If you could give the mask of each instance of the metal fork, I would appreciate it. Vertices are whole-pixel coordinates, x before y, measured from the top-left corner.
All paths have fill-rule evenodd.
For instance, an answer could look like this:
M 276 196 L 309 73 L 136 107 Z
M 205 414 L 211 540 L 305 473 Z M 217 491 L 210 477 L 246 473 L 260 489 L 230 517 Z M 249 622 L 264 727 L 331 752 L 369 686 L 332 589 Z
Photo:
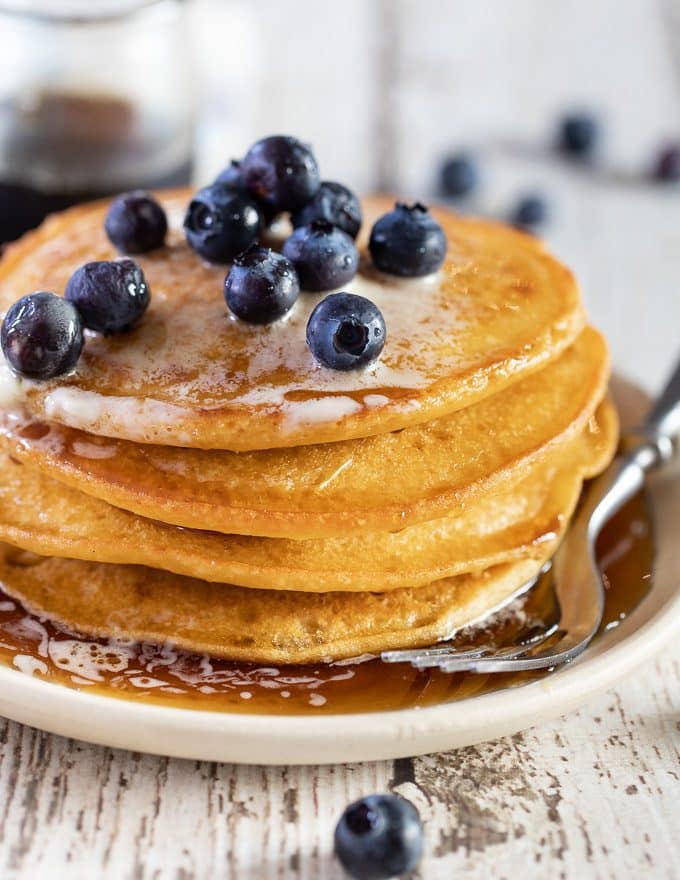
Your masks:
M 391 663 L 406 662 L 417 668 L 437 667 L 445 672 L 465 671 L 483 673 L 520 671 L 552 667 L 570 662 L 585 650 L 599 629 L 604 611 L 604 584 L 596 559 L 595 549 L 597 538 L 606 522 L 642 488 L 648 472 L 669 461 L 676 453 L 680 427 L 680 361 L 643 425 L 622 437 L 622 448 L 628 452 L 616 460 L 588 489 L 584 501 L 546 572 L 522 587 L 515 595 L 533 588 L 541 578 L 552 577 L 560 611 L 559 625 L 548 627 L 527 641 L 511 646 L 491 646 L 462 650 L 449 646 L 434 646 L 420 649 L 386 651 L 381 654 L 383 661 Z

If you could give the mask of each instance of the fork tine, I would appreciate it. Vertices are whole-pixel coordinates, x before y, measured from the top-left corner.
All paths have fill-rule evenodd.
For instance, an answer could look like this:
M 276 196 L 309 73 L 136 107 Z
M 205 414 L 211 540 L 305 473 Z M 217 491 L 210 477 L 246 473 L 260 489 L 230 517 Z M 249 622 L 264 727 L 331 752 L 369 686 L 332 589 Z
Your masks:
M 439 667 L 443 672 L 450 673 L 464 671 L 487 672 L 517 671 L 524 669 L 548 667 L 555 664 L 551 662 L 552 654 L 543 656 L 536 650 L 543 645 L 555 639 L 554 647 L 559 644 L 564 635 L 564 631 L 551 630 L 538 639 L 529 644 L 513 646 L 476 658 L 455 658 L 442 662 Z
M 451 650 L 446 654 L 435 657 L 415 658 L 410 661 L 411 665 L 417 669 L 424 669 L 438 667 L 455 659 L 459 659 L 463 662 L 472 662 L 483 658 L 486 654 L 487 648 L 481 648 L 479 649 L 464 651 L 459 651 Z
M 403 652 L 412 655 L 407 659 L 415 669 L 438 668 L 445 672 L 463 671 L 481 664 L 497 660 L 514 660 L 537 648 L 549 639 L 555 634 L 555 630 L 551 629 L 533 638 L 530 642 L 500 648 L 487 646 L 467 651 L 457 651 L 453 649 L 447 649 L 435 655 L 427 655 L 427 649 L 422 652 L 415 651 Z M 391 662 L 399 662 L 399 657 L 395 657 Z M 396 651 L 391 653 L 396 655 L 400 653 Z
M 417 649 L 397 649 L 383 652 L 380 657 L 387 662 L 400 662 L 423 657 L 438 656 L 451 652 L 451 647 L 447 645 L 434 647 Z
M 457 651 L 449 645 L 444 647 L 386 651 L 381 654 L 381 660 L 389 663 L 408 662 L 414 665 L 419 664 L 418 668 L 425 668 L 429 666 L 436 666 L 445 659 L 449 657 L 473 658 L 482 656 L 488 648 L 482 647 L 461 651 Z
M 505 661 L 514 661 L 525 656 L 529 650 L 536 647 L 536 644 L 529 646 L 526 645 L 509 648 L 504 651 L 498 651 L 492 654 L 486 655 L 479 657 L 459 658 L 455 657 L 445 660 L 439 664 L 439 668 L 444 672 L 451 672 L 462 671 L 473 668 L 478 671 L 482 666 L 492 662 Z
M 477 660 L 490 660 L 497 657 L 507 659 L 521 656 L 530 650 L 536 648 L 555 634 L 557 623 L 542 632 L 532 635 L 515 646 L 500 648 L 492 646 L 479 646 L 473 649 L 457 650 L 452 646 L 442 646 L 420 649 L 408 649 L 383 652 L 381 659 L 385 662 L 392 663 L 407 662 L 417 669 L 440 668 L 444 671 L 448 671 L 448 663 L 455 664 Z

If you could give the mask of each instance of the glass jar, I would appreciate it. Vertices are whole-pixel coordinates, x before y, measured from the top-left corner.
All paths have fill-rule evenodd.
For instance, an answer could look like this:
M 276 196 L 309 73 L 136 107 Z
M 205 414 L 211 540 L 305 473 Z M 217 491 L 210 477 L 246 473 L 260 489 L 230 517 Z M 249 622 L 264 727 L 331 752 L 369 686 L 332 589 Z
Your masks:
M 184 1 L 171 0 L 0 0 L 0 239 L 0 243 L 14 239 L 56 209 L 123 190 L 187 184 L 191 174 L 193 134 L 193 90 Z

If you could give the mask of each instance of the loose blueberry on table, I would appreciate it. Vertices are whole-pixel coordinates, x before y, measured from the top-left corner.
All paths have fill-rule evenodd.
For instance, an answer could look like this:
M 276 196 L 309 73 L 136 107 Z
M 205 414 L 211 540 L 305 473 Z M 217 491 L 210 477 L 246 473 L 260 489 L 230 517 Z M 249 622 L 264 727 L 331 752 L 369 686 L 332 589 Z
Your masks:
M 342 184 L 331 181 L 324 181 L 314 197 L 303 207 L 291 214 L 291 222 L 294 228 L 310 225 L 314 220 L 326 220 L 356 240 L 362 221 L 362 215 L 360 203 L 355 194 Z
M 247 188 L 255 198 L 278 211 L 294 211 L 300 209 L 315 196 L 321 184 L 317 162 L 310 148 L 295 138 L 281 135 L 268 137 L 256 142 L 248 151 L 240 163 L 240 168 L 243 180 Z
M 362 296 L 344 292 L 329 295 L 316 306 L 309 317 L 306 333 L 307 343 L 314 357 L 323 365 L 333 369 L 345 371 L 365 366 L 378 358 L 385 344 L 386 330 L 383 315 L 375 304 Z
M 107 335 L 124 332 L 130 329 L 140 320 L 150 303 L 150 291 L 141 268 L 131 258 L 112 261 L 98 261 L 87 263 L 75 271 L 66 285 L 65 298 L 79 311 L 84 327 Z
M 187 241 L 193 250 L 210 262 L 219 263 L 228 263 L 257 240 L 264 221 L 255 200 L 245 193 L 235 190 L 224 184 L 214 184 L 201 190 L 192 198 L 185 216 L 184 225 Z
M 455 198 L 466 196 L 477 188 L 479 181 L 479 169 L 475 160 L 469 153 L 460 153 L 445 160 L 440 171 L 440 189 L 443 195 Z
M 132 254 L 144 253 L 161 247 L 164 243 L 168 226 L 165 211 L 153 197 L 142 191 L 136 191 L 121 195 L 112 202 L 105 219 L 105 230 L 109 238 L 116 248 L 123 253 Z
M 657 157 L 653 171 L 653 176 L 657 181 L 664 182 L 675 182 L 680 181 L 680 143 L 675 144 L 670 144 L 661 149 Z
M 226 277 L 224 291 L 227 304 L 232 313 L 246 322 L 258 324 L 271 323 L 286 314 L 294 304 L 300 291 L 300 284 L 294 267 L 286 257 L 270 249 L 254 245 L 237 257 Z
M 548 208 L 547 203 L 543 197 L 539 195 L 528 195 L 520 198 L 512 210 L 509 219 L 511 224 L 517 228 L 531 232 L 535 231 L 547 221 L 548 217 Z
M 377 220 L 372 229 L 369 244 L 369 248 L 374 265 L 383 272 L 403 277 L 418 277 L 436 272 L 441 266 L 445 258 L 447 247 L 447 241 L 442 227 L 432 216 L 424 205 L 418 202 L 411 205 L 397 202 L 394 209 Z
M 0 340 L 3 353 L 9 365 L 14 372 L 26 378 L 42 380 L 54 378 L 73 370 L 81 353 L 84 342 L 82 323 L 79 313 L 70 302 L 52 293 L 40 291 L 24 296 L 10 307 L 3 322 Z
M 350 281 L 355 275 L 358 269 L 359 257 L 354 241 L 349 235 L 325 220 L 314 220 L 310 226 L 298 227 L 283 245 L 282 252 L 294 265 L 299 277 L 301 286 L 304 290 L 317 292 L 336 289 Z
M 336 827 L 335 834 L 335 853 L 347 873 L 356 880 L 384 880 L 410 872 L 418 865 L 423 853 L 423 830 L 418 812 L 410 802 L 393 795 L 371 795 L 352 803 L 344 812 Z
M 575 112 L 567 115 L 560 121 L 557 142 L 558 149 L 566 155 L 576 158 L 585 159 L 592 157 L 597 147 L 600 136 L 600 127 L 597 119 L 593 114 L 585 112 Z

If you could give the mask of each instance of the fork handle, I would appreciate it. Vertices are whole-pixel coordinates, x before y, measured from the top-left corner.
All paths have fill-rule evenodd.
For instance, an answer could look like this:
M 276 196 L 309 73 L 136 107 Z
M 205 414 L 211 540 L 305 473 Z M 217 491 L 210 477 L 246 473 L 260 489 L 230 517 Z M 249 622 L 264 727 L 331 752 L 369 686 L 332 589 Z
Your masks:
M 643 426 L 644 433 L 649 437 L 662 438 L 666 440 L 672 440 L 680 435 L 680 361 L 678 361 L 674 371 L 665 386 L 663 390 L 656 400 Z

